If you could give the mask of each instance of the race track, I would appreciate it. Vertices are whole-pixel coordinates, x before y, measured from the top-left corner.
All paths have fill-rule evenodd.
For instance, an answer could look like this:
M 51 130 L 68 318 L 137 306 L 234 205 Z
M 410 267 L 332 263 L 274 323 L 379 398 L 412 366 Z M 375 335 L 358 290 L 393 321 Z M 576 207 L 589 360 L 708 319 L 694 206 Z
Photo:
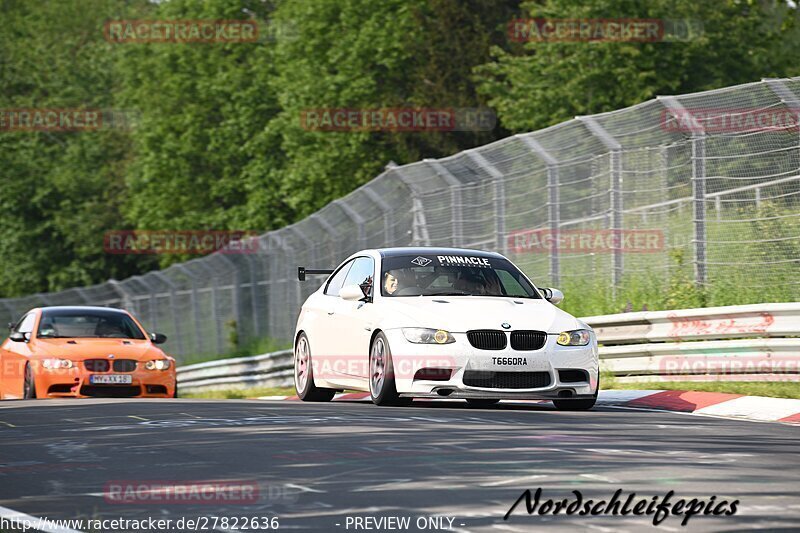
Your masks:
M 412 532 L 418 517 L 445 517 L 440 528 L 427 531 L 529 531 L 543 527 L 567 530 L 634 531 L 653 529 L 651 516 L 528 516 L 523 502 L 506 522 L 503 516 L 525 489 L 541 488 L 546 499 L 574 498 L 573 489 L 587 498 L 608 500 L 618 488 L 646 499 L 675 490 L 675 498 L 739 499 L 738 513 L 733 516 L 694 516 L 685 529 L 679 517 L 668 517 L 657 529 L 663 531 L 733 530 L 759 528 L 795 530 L 800 520 L 800 471 L 797 467 L 799 427 L 773 423 L 760 423 L 608 407 L 581 413 L 556 412 L 548 404 L 475 410 L 460 403 L 417 402 L 409 408 L 380 408 L 364 403 L 305 404 L 300 402 L 173 400 L 54 400 L 46 401 L 8 401 L 0 404 L 0 507 L 40 518 L 86 518 L 279 517 L 280 530 L 365 531 L 366 523 L 356 530 L 354 517 L 409 516 Z M 259 487 L 258 500 L 244 505 L 219 501 L 187 504 L 146 501 L 113 504 L 103 496 L 111 481 L 256 481 Z

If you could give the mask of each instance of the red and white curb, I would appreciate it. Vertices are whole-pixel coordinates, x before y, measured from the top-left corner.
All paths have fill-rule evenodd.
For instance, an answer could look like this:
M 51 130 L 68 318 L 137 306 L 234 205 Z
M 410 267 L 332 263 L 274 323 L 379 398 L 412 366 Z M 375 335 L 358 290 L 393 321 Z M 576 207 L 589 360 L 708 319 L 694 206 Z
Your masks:
M 711 392 L 664 390 L 602 390 L 599 395 L 597 405 L 652 410 L 679 412 L 688 414 L 767 422 L 777 422 L 800 425 L 800 399 L 786 399 Z M 371 401 L 368 393 L 356 392 L 335 395 L 334 400 L 347 401 Z M 546 400 L 504 400 L 500 403 L 509 405 L 520 404 L 548 404 Z M 256 399 L 263 400 L 297 400 L 297 396 L 265 396 Z M 444 399 L 427 399 L 418 401 L 451 402 L 459 402 L 463 400 L 442 398 Z

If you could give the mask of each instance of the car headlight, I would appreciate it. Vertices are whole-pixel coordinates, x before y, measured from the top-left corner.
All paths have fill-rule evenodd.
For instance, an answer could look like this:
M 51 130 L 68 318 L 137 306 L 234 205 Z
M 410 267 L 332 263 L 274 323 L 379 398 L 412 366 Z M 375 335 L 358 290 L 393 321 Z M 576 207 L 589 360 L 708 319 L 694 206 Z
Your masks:
M 402 328 L 403 335 L 409 342 L 419 344 L 446 344 L 453 343 L 456 341 L 451 334 L 444 330 L 438 330 L 430 328 Z
M 42 366 L 47 369 L 69 369 L 74 367 L 75 365 L 72 360 L 65 359 L 61 359 L 53 358 L 51 359 L 46 359 L 42 361 Z
M 578 330 L 568 331 L 560 333 L 557 339 L 557 344 L 564 346 L 586 346 L 591 340 L 591 330 L 580 329 Z
M 145 362 L 145 368 L 148 370 L 166 370 L 170 368 L 170 361 L 165 359 L 160 359 L 158 360 L 153 360 Z

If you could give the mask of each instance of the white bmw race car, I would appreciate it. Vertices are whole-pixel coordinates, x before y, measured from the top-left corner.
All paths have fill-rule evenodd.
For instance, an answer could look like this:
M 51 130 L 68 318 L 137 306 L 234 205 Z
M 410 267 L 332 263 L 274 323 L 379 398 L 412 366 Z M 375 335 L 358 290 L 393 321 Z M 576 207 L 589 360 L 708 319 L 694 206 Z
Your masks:
M 588 325 L 555 306 L 564 296 L 556 289 L 539 289 L 508 259 L 497 253 L 447 248 L 391 248 L 362 251 L 352 255 L 334 270 L 307 270 L 300 266 L 298 274 L 302 281 L 307 274 L 330 274 L 326 282 L 305 301 L 298 318 L 294 343 L 294 372 L 297 395 L 305 401 L 329 401 L 337 391 L 348 389 L 369 392 L 375 405 L 405 404 L 415 397 L 462 398 L 474 405 L 488 406 L 502 399 L 547 399 L 563 410 L 589 410 L 595 403 L 599 386 L 598 350 L 595 334 Z

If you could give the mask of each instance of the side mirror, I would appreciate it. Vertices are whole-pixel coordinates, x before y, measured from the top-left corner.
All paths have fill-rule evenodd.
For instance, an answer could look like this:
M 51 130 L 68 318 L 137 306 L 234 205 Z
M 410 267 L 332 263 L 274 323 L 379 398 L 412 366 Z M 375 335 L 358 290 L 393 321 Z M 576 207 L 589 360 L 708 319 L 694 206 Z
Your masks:
M 16 342 L 26 342 L 27 340 L 26 334 L 21 332 L 14 332 L 9 335 L 9 340 Z
M 564 297 L 563 292 L 557 289 L 553 288 L 542 288 L 541 291 L 545 299 L 551 303 L 555 305 L 559 304 L 563 301 Z
M 359 285 L 354 284 L 342 287 L 339 292 L 339 296 L 343 299 L 349 301 L 359 301 L 365 298 L 364 292 Z
M 167 336 L 163 334 L 159 333 L 151 333 L 150 336 L 150 340 L 155 344 L 161 344 L 167 341 Z

